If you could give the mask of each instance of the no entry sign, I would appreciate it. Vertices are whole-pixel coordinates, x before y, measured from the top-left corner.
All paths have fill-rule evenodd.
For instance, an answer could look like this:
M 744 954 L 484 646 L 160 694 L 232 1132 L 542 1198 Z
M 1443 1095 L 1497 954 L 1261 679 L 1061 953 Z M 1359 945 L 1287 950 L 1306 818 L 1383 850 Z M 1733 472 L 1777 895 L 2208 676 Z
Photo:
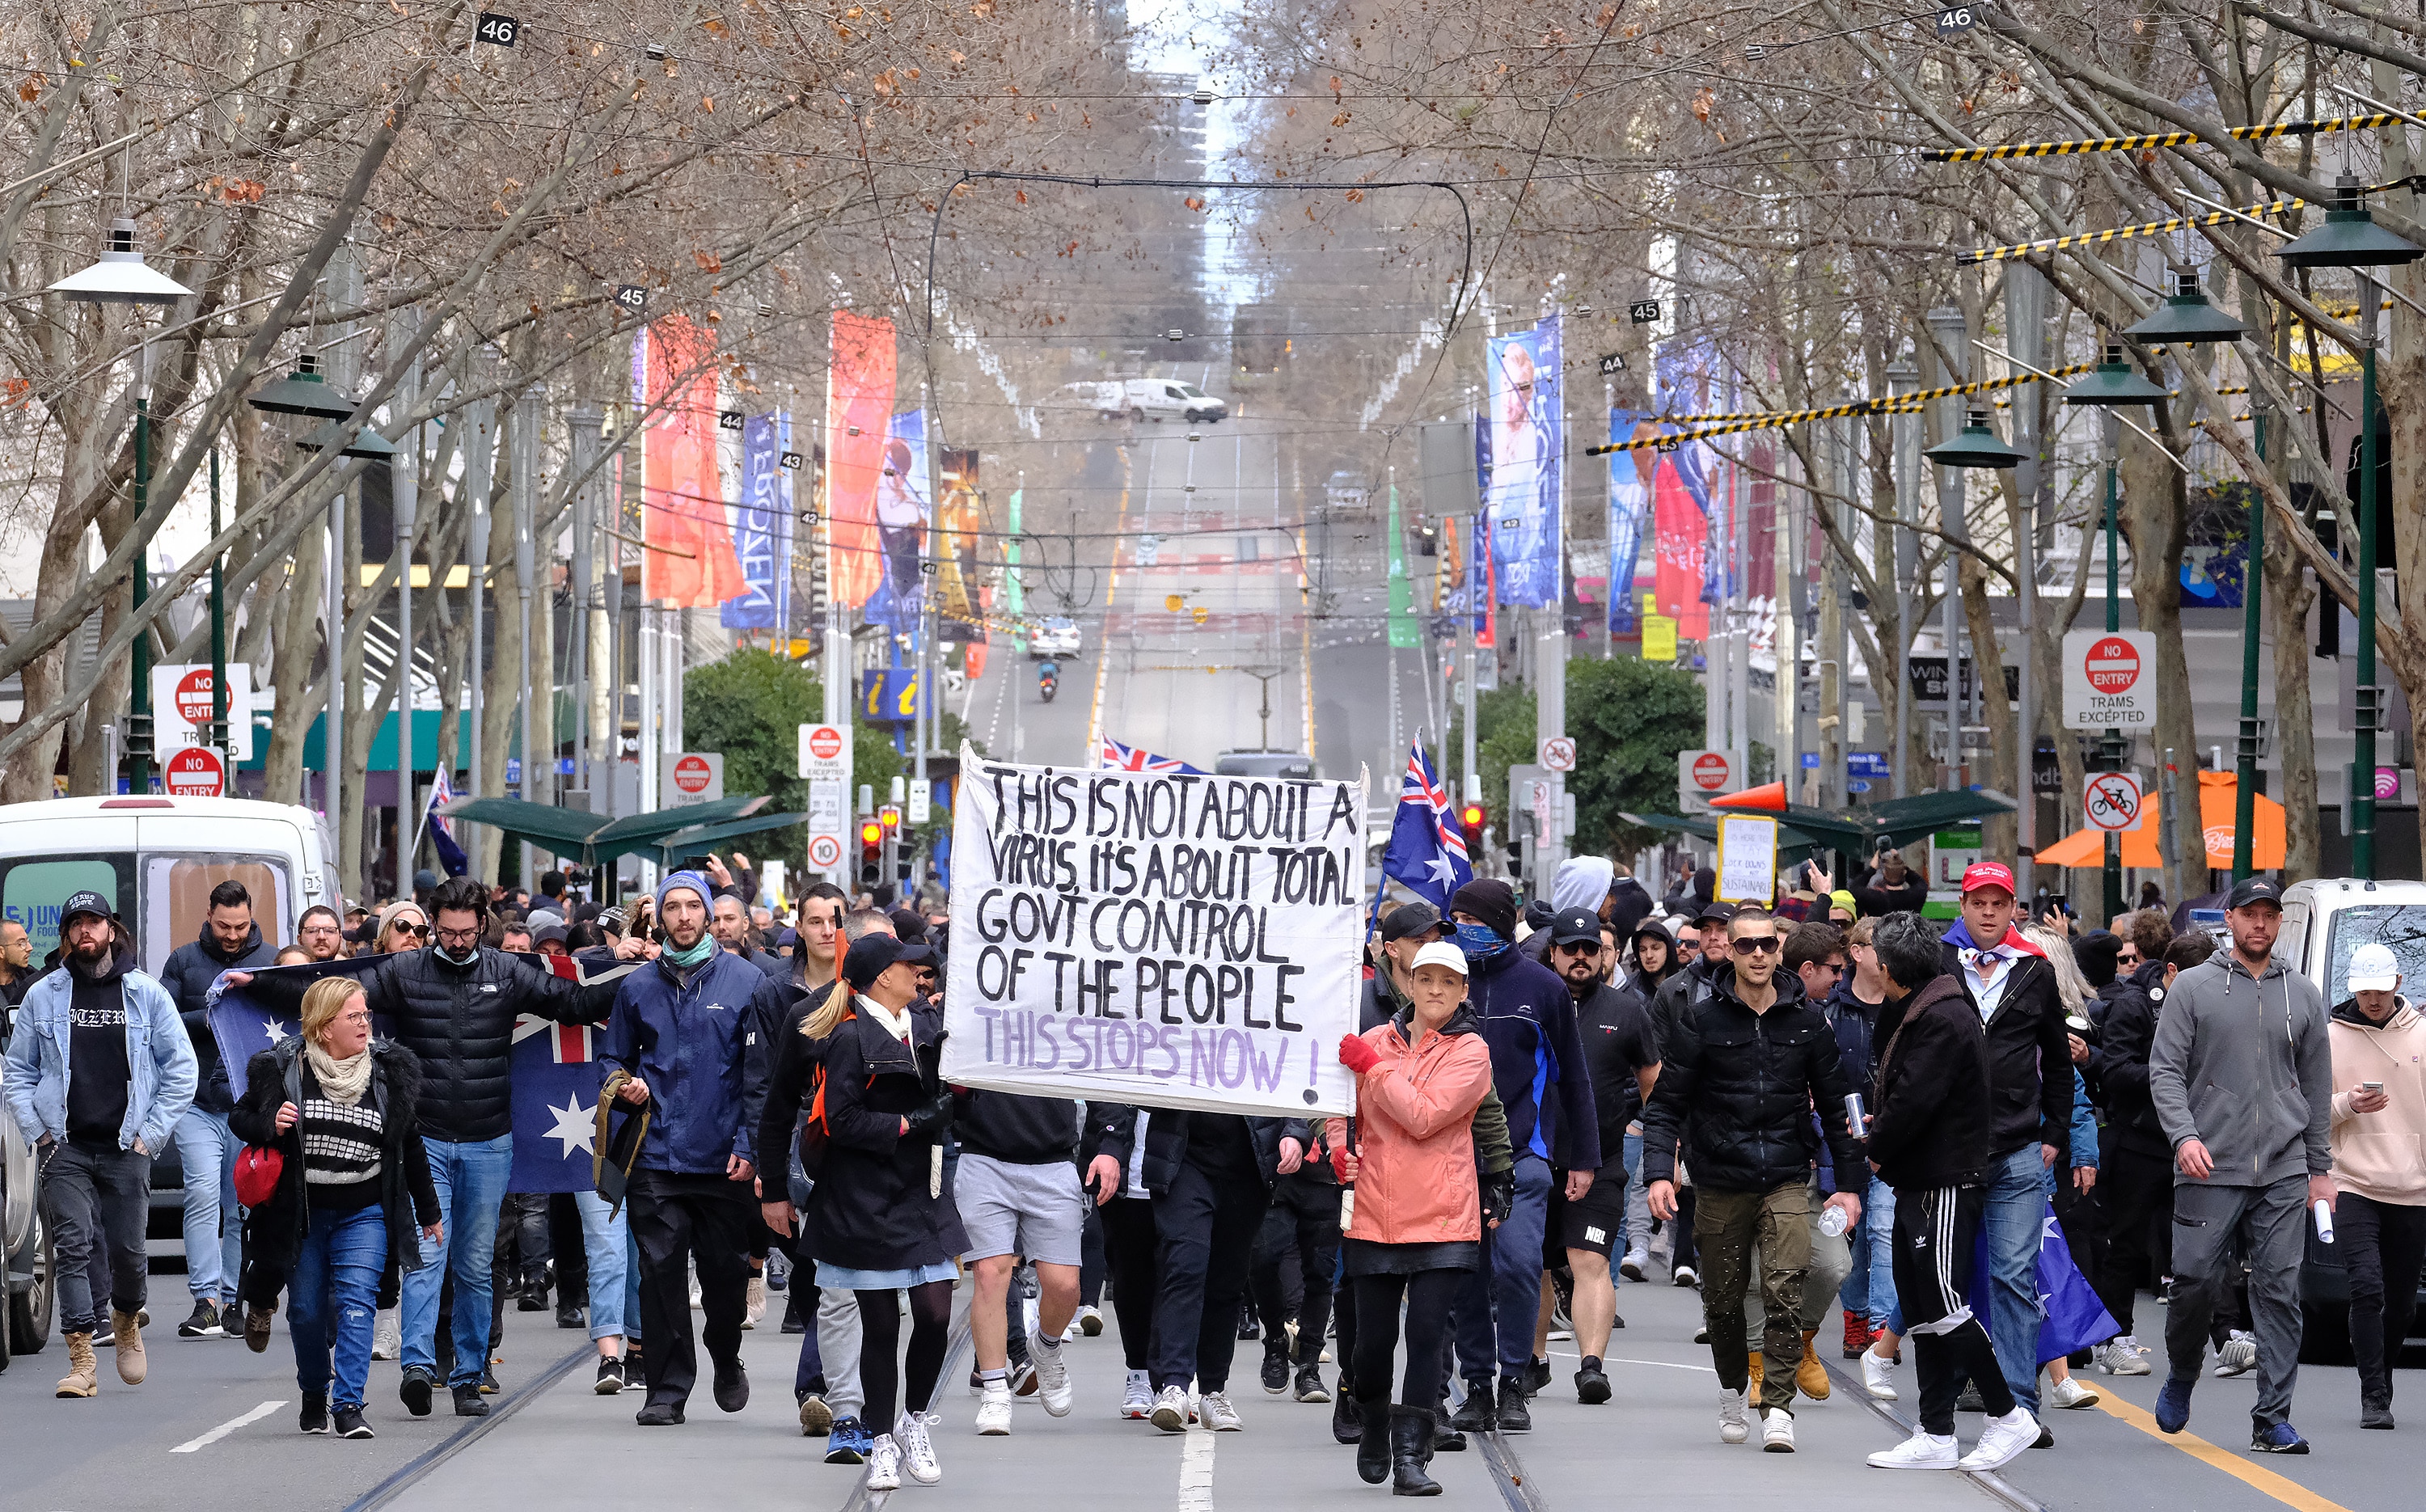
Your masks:
M 2141 631 L 2078 631 L 2066 635 L 2063 651 L 2062 723 L 2067 729 L 2127 730 L 2153 727 L 2155 716 L 2155 636 Z
M 2108 831 L 2122 831 L 2136 828 L 2141 819 L 2143 794 L 2138 779 L 2133 773 L 2099 773 L 2088 780 L 2084 794 L 2084 815 L 2090 827 Z
M 661 804 L 671 807 L 713 801 L 723 797 L 723 758 L 720 752 L 686 752 L 668 756 L 664 762 Z
M 1679 772 L 1678 790 L 1680 806 L 1688 813 L 1707 812 L 1707 799 L 1727 793 L 1735 784 L 1736 774 L 1729 752 L 1714 749 L 1689 749 L 1678 753 Z
M 164 790 L 171 796 L 197 797 L 223 796 L 225 775 L 223 764 L 216 751 L 205 747 L 185 747 L 170 754 L 163 764 Z

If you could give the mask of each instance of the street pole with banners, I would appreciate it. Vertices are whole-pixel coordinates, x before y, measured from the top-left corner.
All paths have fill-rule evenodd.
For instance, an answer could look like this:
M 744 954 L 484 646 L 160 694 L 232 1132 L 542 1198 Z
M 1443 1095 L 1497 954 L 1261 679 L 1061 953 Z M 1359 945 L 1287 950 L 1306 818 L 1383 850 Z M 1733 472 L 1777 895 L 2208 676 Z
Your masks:
M 2016 881 L 2025 901 L 2037 897 L 2035 868 L 2037 800 L 2034 779 L 2038 707 L 2034 682 L 2036 598 L 2034 546 L 2037 497 L 2041 480 L 2040 388 L 2033 381 L 2014 389 L 2014 443 L 2026 455 L 2015 470 L 2015 496 L 2019 505 L 2014 531 L 2014 568 L 2018 587 L 2017 611 L 2021 653 L 2016 746 Z M 2036 267 L 2019 263 L 2007 273 L 2007 313 L 2015 359 L 2028 369 L 2045 367 L 2045 280 Z
M 1483 606 L 1468 603 L 1468 613 L 1460 617 L 1458 634 L 1461 660 L 1462 763 L 1464 801 L 1474 804 L 1481 801 L 1481 785 L 1477 763 L 1476 683 L 1479 649 L 1476 644 L 1475 616 Z M 1464 546 L 1469 555 L 1468 591 L 1479 577 L 1471 569 L 1470 554 L 1480 548 L 1475 532 L 1481 516 L 1470 515 L 1464 518 Z
M 1913 531 L 1918 521 L 1918 487 L 1922 436 L 1920 415 L 1908 409 L 1900 409 L 1890 422 L 1896 521 L 1890 551 L 1885 554 L 1898 609 L 1897 620 L 1902 643 L 1891 648 L 1884 659 L 1897 684 L 1893 714 L 1890 795 L 1900 799 L 1911 792 L 1911 732 L 1916 723 L 1916 700 L 1906 660 L 1911 638 L 1910 617 L 1916 611 L 1919 594 L 1917 539 Z M 1900 359 L 1886 368 L 1890 396 L 1899 398 L 1918 391 L 1918 371 L 1909 360 Z
M 396 802 L 396 878 L 398 896 L 409 895 L 420 829 L 413 814 L 412 556 L 417 512 L 417 494 L 421 459 L 422 426 L 413 425 L 391 467 L 393 555 L 397 573 Z M 410 417 L 419 407 L 419 363 L 415 361 L 399 378 L 391 412 L 400 418 Z M 415 331 L 416 316 L 409 311 L 398 313 L 390 326 L 389 340 L 397 350 L 410 347 Z
M 1948 792 L 1963 788 L 1963 700 L 1959 672 L 1962 656 L 1959 546 L 1968 542 L 1964 480 L 1958 471 L 1940 467 L 1936 478 L 1943 550 L 1941 601 L 1941 619 L 1946 665 L 1945 697 L 1947 760 L 1942 784 Z M 1936 336 L 1942 355 L 1936 367 L 1943 385 L 1950 386 L 1966 381 L 1967 325 L 1960 308 L 1941 306 L 1931 309 L 1925 318 Z M 1958 396 L 1936 400 L 1942 436 L 1951 439 L 1957 429 L 1963 402 Z M 1975 677 L 1984 678 L 1986 668 L 1975 666 Z
M 536 384 L 526 388 L 515 402 L 511 438 L 513 542 L 520 631 L 517 680 L 521 759 L 518 798 L 532 802 L 540 801 L 531 664 L 533 587 L 537 571 L 533 539 L 539 450 L 537 436 L 544 395 Z M 521 845 L 520 884 L 526 890 L 532 887 L 535 874 L 533 847 L 526 841 Z
M 570 608 L 571 647 L 568 661 L 574 685 L 574 789 L 582 795 L 584 807 L 593 812 L 604 812 L 592 780 L 590 666 L 596 539 L 598 524 L 596 471 L 604 416 L 595 406 L 579 405 L 568 413 L 569 466 L 576 483 L 572 501 L 573 509 Z
M 465 416 L 464 475 L 462 487 L 471 509 L 467 529 L 467 606 L 470 619 L 465 698 L 472 759 L 463 791 L 468 796 L 480 794 L 485 695 L 484 658 L 486 630 L 484 598 L 492 537 L 492 519 L 489 507 L 493 476 L 495 413 L 494 400 L 481 400 L 469 407 Z
M 204 742 L 219 753 L 226 775 L 223 796 L 235 796 L 235 771 L 230 749 L 225 611 L 222 553 L 214 553 L 210 570 L 210 648 L 213 693 L 212 712 Z M 210 537 L 216 541 L 221 530 L 219 452 L 215 445 L 209 453 Z

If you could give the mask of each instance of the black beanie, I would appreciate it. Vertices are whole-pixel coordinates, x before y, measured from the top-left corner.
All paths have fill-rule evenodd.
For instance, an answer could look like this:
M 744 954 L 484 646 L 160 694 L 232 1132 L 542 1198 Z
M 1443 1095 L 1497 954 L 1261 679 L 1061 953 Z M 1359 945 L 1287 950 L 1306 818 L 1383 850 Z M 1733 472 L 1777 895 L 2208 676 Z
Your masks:
M 1450 912 L 1464 912 L 1486 925 L 1504 940 L 1512 940 L 1518 915 L 1512 887 L 1502 879 L 1476 879 L 1456 890 L 1450 900 Z
M 2123 942 L 2119 937 L 2105 929 L 2088 931 L 2075 941 L 2072 948 L 2076 960 L 2092 989 L 2101 989 L 2112 983 L 2118 974 L 2118 960 Z

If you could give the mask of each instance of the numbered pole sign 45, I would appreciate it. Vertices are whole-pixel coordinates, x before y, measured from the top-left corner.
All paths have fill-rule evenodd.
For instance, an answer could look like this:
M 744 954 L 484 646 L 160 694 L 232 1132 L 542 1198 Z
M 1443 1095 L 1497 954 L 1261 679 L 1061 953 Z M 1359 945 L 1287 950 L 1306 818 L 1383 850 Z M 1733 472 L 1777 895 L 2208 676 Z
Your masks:
M 511 48 L 517 44 L 519 38 L 519 23 L 516 18 L 500 13 L 483 12 L 478 15 L 476 26 L 476 35 L 478 40 L 502 47 Z
M 1940 7 L 1936 12 L 1935 30 L 1942 37 L 1974 29 L 1978 22 L 1977 8 L 1972 6 Z

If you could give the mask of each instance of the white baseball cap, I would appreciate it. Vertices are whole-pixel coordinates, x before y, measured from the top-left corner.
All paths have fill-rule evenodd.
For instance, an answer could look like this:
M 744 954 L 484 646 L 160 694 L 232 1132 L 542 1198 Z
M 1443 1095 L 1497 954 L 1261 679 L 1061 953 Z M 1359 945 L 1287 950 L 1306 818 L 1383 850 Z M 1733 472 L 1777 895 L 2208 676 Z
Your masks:
M 1467 961 L 1463 950 L 1456 945 L 1446 941 L 1434 941 L 1425 945 L 1419 950 L 1409 968 L 1410 976 L 1428 964 L 1446 967 L 1464 978 L 1470 974 Z
M 2397 987 L 2401 974 L 2398 959 L 2389 948 L 2380 943 L 2369 943 L 2359 946 L 2352 955 L 2348 968 L 2348 989 L 2354 992 L 2364 990 L 2391 990 Z

